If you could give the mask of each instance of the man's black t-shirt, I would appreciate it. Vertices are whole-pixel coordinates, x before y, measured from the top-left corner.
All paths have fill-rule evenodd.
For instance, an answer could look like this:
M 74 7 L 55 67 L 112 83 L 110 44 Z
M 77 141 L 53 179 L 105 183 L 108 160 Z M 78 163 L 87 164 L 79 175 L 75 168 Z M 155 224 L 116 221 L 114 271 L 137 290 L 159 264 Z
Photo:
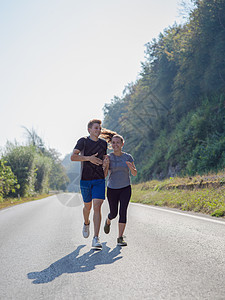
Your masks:
M 81 155 L 88 156 L 94 155 L 94 154 L 98 153 L 97 157 L 102 160 L 103 160 L 103 156 L 107 154 L 107 142 L 104 140 L 100 138 L 96 141 L 91 140 L 89 137 L 83 137 L 77 141 L 77 145 L 73 148 L 81 151 Z M 83 161 L 85 162 L 81 162 L 82 170 L 81 180 L 89 180 L 100 179 L 104 179 L 104 172 L 101 164 L 98 166 L 89 162 Z

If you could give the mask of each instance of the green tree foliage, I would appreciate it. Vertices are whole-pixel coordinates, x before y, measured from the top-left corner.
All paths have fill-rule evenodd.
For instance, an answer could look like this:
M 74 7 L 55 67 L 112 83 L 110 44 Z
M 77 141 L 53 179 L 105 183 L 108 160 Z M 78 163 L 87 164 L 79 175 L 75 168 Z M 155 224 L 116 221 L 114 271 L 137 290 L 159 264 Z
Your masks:
M 27 135 L 28 144 L 34 147 L 36 151 L 35 161 L 36 171 L 35 191 L 39 193 L 45 193 L 49 191 L 49 189 L 56 190 L 66 190 L 69 180 L 67 176 L 64 168 L 60 159 L 60 154 L 56 150 L 51 148 L 47 149 L 42 139 L 33 128 L 30 130 L 24 127 L 26 131 Z
M 64 168 L 59 158 L 60 154 L 54 149 L 47 149 L 42 140 L 33 129 L 31 130 L 26 129 L 28 136 L 28 145 L 24 146 L 8 142 L 4 152 L 3 157 L 7 162 L 7 164 L 18 179 L 19 186 L 17 193 L 21 196 L 31 196 L 38 193 L 39 194 L 47 193 L 50 189 L 57 190 L 65 190 L 69 181 Z
M 56 190 L 66 190 L 69 182 L 69 179 L 66 173 L 66 170 L 62 163 L 63 162 L 59 159 L 60 155 L 55 149 L 49 149 L 47 153 L 46 154 L 51 160 L 52 164 L 51 166 L 51 170 L 49 176 L 49 185 L 51 189 Z
M 15 175 L 13 173 L 10 167 L 6 165 L 6 161 L 0 159 L 0 201 L 5 197 L 11 193 L 15 193 L 16 189 L 20 188 L 19 187 L 19 185 L 17 183 L 17 179 Z
M 35 148 L 32 146 L 18 146 L 17 144 L 13 144 L 8 142 L 5 149 L 4 158 L 7 162 L 7 163 L 11 168 L 13 172 L 16 176 L 18 180 L 20 187 L 17 192 L 22 196 L 30 196 L 34 194 L 35 192 L 35 181 L 36 175 L 35 170 L 36 172 L 35 165 Z
M 52 169 L 53 165 L 52 161 L 49 157 L 42 155 L 44 154 L 38 153 L 40 154 L 36 154 L 35 159 L 36 176 L 35 185 L 35 191 L 41 194 L 46 193 L 49 191 L 49 181 L 50 173 Z
M 133 153 L 139 172 L 136 180 L 146 180 L 155 177 L 162 178 L 177 173 L 188 172 L 189 174 L 215 171 L 224 167 L 225 104 L 225 0 L 200 0 L 193 1 L 194 7 L 190 11 L 189 18 L 185 24 L 181 25 L 175 24 L 161 32 L 159 37 L 146 44 L 146 58 L 142 65 L 142 69 L 136 82 L 128 85 L 125 89 L 124 94 L 121 98 L 115 97 L 112 102 L 104 106 L 104 126 L 114 130 L 123 135 L 126 141 L 124 150 Z

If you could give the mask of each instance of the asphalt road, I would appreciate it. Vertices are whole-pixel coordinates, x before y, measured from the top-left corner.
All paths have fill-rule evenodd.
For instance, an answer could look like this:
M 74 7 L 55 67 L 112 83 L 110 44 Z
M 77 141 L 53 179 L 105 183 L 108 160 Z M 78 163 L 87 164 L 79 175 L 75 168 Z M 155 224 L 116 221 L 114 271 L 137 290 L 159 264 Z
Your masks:
M 93 233 L 93 225 L 91 229 L 91 236 L 85 240 L 82 235 L 82 202 L 78 195 L 64 194 L 43 199 L 19 205 L 0 211 L 0 299 L 94 299 L 221 299 L 225 299 L 225 221 L 221 219 L 215 219 L 194 214 L 184 213 L 178 211 L 133 204 L 129 206 L 128 222 L 125 235 L 129 246 L 122 248 L 116 246 L 117 230 L 117 219 L 113 222 L 110 234 L 106 235 L 103 231 L 103 224 L 109 207 L 106 201 L 103 206 L 103 219 L 100 237 L 103 244 L 103 251 L 95 251 L 91 249 L 91 241 Z

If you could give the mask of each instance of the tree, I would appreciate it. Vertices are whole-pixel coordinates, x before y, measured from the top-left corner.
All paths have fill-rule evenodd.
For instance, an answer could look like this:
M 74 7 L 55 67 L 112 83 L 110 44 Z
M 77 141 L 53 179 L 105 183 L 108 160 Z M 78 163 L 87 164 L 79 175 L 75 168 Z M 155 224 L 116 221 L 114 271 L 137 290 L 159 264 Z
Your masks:
M 214 157 L 213 162 L 216 170 L 222 168 L 224 156 L 225 112 L 225 60 L 224 56 L 225 42 L 225 0 L 190 0 L 194 4 L 188 7 L 189 16 L 185 24 L 179 25 L 175 24 L 161 32 L 157 38 L 146 44 L 145 59 L 140 73 L 136 82 L 129 84 L 121 98 L 116 97 L 104 107 L 104 126 L 123 135 L 125 139 L 125 145 L 124 150 L 131 153 L 134 157 L 136 164 L 140 171 L 137 180 L 143 180 L 155 177 L 161 178 L 168 175 L 171 166 L 188 173 L 192 167 L 195 172 L 200 169 L 207 171 L 213 168 L 209 161 Z M 192 159 L 198 157 L 198 163 L 189 163 Z M 215 154 L 209 155 L 212 148 Z M 207 151 L 202 150 L 207 146 Z M 200 160 L 204 158 L 204 163 Z
M 49 178 L 49 187 L 54 190 L 63 190 L 65 191 L 69 182 L 69 179 L 66 173 L 66 171 L 63 165 L 62 166 L 62 162 L 59 157 L 61 155 L 54 149 L 49 149 L 46 154 L 51 160 L 52 164 L 51 173 L 50 171 Z
M 34 146 L 37 151 L 44 153 L 46 149 L 43 139 L 40 137 L 34 129 L 35 128 L 29 129 L 23 126 L 26 132 L 28 145 Z
M 36 154 L 35 157 L 36 178 L 35 181 L 35 191 L 39 193 L 40 194 L 47 193 L 49 190 L 49 180 L 50 174 L 52 170 L 52 165 L 53 165 L 52 161 L 49 157 L 45 156 L 42 154 Z
M 34 188 L 36 174 L 35 173 L 35 148 L 32 146 L 18 146 L 17 144 L 13 144 L 8 142 L 6 146 L 5 151 L 3 158 L 7 161 L 7 165 L 11 168 L 13 172 L 16 176 L 19 184 L 20 186 L 18 190 L 18 193 L 22 196 L 30 196 L 34 194 L 35 192 L 35 186 Z
M 6 165 L 7 162 L 2 159 L 0 159 L 0 201 L 5 197 L 11 193 L 15 193 L 16 190 L 20 187 L 17 183 L 17 179 L 15 175 L 13 173 L 10 167 Z

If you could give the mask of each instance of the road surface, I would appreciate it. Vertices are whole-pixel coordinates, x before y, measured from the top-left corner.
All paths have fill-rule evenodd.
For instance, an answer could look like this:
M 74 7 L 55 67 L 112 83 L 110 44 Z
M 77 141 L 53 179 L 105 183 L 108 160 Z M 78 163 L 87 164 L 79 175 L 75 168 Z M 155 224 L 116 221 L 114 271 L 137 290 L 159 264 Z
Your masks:
M 62 194 L 0 210 L 0 299 L 61 299 L 157 299 L 225 299 L 225 221 L 195 214 L 183 213 L 179 211 L 134 204 L 129 205 L 128 223 L 125 234 L 128 247 L 116 247 L 117 229 L 118 218 L 112 223 L 110 235 L 106 235 L 103 231 L 103 226 L 108 210 L 107 201 L 103 205 L 103 219 L 100 237 L 103 244 L 103 250 L 99 252 L 91 249 L 91 241 L 93 233 L 93 224 L 91 224 L 91 236 L 85 240 L 82 235 L 82 202 L 78 194 Z

